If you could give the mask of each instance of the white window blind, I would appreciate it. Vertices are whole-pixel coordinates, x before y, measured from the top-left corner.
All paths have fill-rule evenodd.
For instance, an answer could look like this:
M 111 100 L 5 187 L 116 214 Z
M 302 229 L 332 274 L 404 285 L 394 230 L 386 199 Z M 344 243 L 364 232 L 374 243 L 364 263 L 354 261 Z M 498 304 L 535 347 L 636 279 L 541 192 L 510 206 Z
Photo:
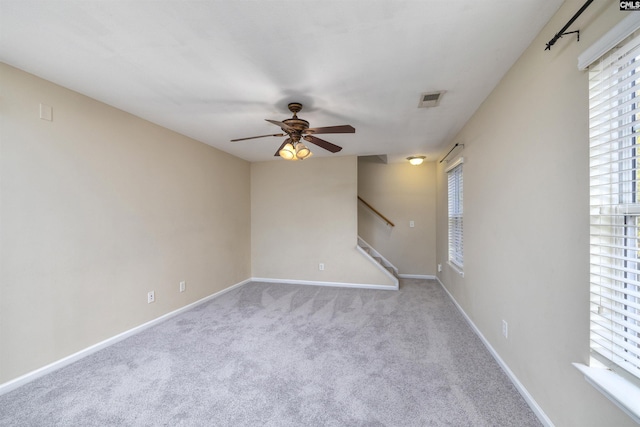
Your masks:
M 463 268 L 463 171 L 462 158 L 457 162 L 447 171 L 448 179 L 448 233 L 449 255 L 449 262 L 461 269 Z
M 589 71 L 590 145 L 590 331 L 591 350 L 602 358 L 640 378 L 640 190 L 639 186 L 640 154 L 638 137 L 640 130 L 640 36 L 632 35 L 600 59 Z

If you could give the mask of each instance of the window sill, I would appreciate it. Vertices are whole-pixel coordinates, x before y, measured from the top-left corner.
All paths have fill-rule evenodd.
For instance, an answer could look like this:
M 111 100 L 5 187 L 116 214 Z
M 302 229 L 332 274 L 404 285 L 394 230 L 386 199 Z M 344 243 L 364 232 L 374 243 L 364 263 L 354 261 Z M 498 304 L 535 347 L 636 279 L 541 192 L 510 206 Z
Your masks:
M 448 265 L 457 273 L 462 277 L 464 278 L 464 271 L 458 266 L 452 262 L 450 261 L 448 261 Z
M 579 363 L 572 363 L 576 368 L 584 374 L 586 380 L 595 388 L 621 409 L 637 423 L 640 424 L 640 388 L 609 369 L 592 367 Z

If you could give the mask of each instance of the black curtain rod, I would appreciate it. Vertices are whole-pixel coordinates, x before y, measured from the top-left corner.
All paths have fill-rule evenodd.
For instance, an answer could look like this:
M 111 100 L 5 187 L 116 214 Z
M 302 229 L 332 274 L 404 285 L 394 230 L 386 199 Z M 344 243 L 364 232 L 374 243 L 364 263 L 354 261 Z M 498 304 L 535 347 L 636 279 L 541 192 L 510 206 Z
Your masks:
M 594 0 L 587 0 L 583 6 L 580 9 L 566 24 L 546 45 L 545 50 L 550 50 L 552 46 L 556 43 L 559 38 L 566 34 L 574 33 L 578 32 L 578 42 L 579 40 L 579 30 L 568 33 L 565 32 L 569 27 L 586 9 Z
M 438 162 L 441 163 L 451 154 L 451 153 L 455 148 L 461 145 L 463 146 L 463 144 L 457 143 L 451 148 L 451 150 Z

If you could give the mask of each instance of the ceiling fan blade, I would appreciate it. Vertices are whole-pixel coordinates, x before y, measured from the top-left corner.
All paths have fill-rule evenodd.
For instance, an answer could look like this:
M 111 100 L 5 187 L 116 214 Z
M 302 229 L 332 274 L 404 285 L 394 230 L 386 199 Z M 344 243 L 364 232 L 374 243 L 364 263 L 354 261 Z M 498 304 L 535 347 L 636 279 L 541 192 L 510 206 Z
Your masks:
M 267 137 L 271 136 L 276 137 L 280 137 L 285 135 L 283 134 L 267 134 L 269 135 L 264 135 L 251 137 L 236 139 L 231 140 L 231 142 L 235 142 L 252 139 Z
M 284 130 L 285 131 L 294 131 L 295 129 L 290 127 L 290 126 L 285 123 L 278 121 L 268 119 L 264 119 L 267 121 L 278 126 Z
M 342 125 L 338 126 L 334 126 L 315 128 L 309 128 L 303 131 L 303 133 L 308 134 L 319 134 L 342 133 L 355 133 L 355 129 L 350 125 Z
M 284 140 L 284 141 L 281 145 L 276 152 L 274 156 L 277 157 L 281 156 L 280 155 L 279 152 L 285 145 L 291 141 L 290 137 Z
M 307 135 L 303 137 L 305 140 L 318 146 L 333 153 L 334 153 L 338 152 L 342 150 L 342 147 L 336 145 L 329 142 L 316 137 L 309 135 Z

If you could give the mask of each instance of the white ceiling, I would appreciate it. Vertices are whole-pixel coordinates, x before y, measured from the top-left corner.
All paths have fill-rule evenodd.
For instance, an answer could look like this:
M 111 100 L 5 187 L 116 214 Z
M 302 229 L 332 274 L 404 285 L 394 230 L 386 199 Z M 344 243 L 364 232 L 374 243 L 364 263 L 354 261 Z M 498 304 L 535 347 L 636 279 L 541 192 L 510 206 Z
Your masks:
M 279 128 L 263 119 L 283 120 L 291 116 L 286 104 L 295 101 L 305 104 L 299 116 L 309 121 L 312 127 L 350 124 L 356 128 L 356 134 L 320 135 L 324 139 L 345 147 L 338 155 L 388 155 L 390 162 L 421 153 L 432 160 L 457 133 L 561 4 L 563 0 L 489 0 L 467 1 L 438 0 L 404 1 L 399 0 L 331 1 L 324 0 L 110 1 L 66 1 L 0 0 L 0 61 L 16 67 L 203 142 L 250 161 L 270 160 L 284 138 L 269 137 L 232 144 L 229 139 L 281 132 Z M 438 108 L 417 109 L 421 92 L 446 90 Z M 317 147 L 311 146 L 315 156 L 333 155 Z

